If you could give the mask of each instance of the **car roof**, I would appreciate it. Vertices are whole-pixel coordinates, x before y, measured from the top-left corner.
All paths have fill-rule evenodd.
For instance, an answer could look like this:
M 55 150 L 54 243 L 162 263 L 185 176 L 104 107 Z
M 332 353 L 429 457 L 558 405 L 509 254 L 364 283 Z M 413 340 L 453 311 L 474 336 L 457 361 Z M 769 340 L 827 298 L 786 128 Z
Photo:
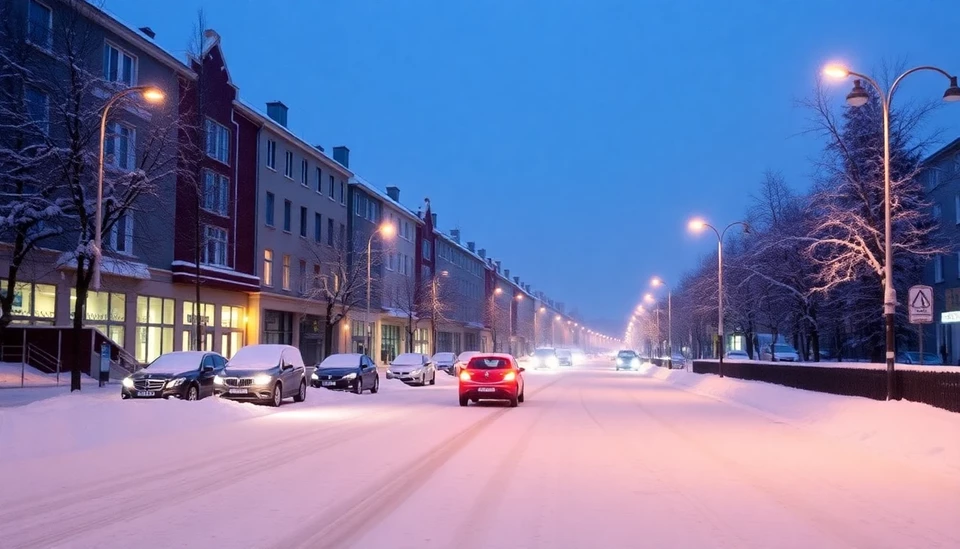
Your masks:
M 490 353 L 479 353 L 471 358 L 501 358 L 506 359 L 515 360 L 511 354 L 505 353 L 496 353 L 492 352 Z

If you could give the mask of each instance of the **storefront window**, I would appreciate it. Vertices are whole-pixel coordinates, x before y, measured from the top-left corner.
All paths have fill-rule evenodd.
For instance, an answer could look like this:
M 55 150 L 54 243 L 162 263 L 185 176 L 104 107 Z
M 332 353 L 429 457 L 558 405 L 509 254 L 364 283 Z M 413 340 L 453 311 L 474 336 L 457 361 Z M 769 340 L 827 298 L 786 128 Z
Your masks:
M 430 351 L 429 346 L 429 330 L 425 328 L 419 328 L 415 330 L 414 337 L 414 352 L 416 353 L 429 354 Z
M 220 319 L 222 328 L 220 353 L 229 359 L 234 355 L 239 348 L 243 346 L 243 334 L 245 311 L 244 307 L 226 306 L 222 306 Z
M 213 350 L 213 336 L 215 305 L 208 303 L 200 303 L 199 306 L 199 328 L 201 332 L 200 349 L 197 348 L 196 323 L 195 313 L 196 315 L 195 302 L 189 301 L 184 301 L 182 315 L 184 328 L 182 333 L 183 341 L 182 350 Z
M 293 328 L 293 313 L 270 310 L 265 310 L 263 316 L 263 343 L 274 344 L 292 344 Z
M 21 324 L 47 324 L 52 325 L 55 318 L 56 292 L 56 286 L 43 284 L 17 283 L 15 286 L 11 314 L 14 318 L 12 323 Z M 7 280 L 0 278 L 0 295 L 6 295 Z
M 124 346 L 124 328 L 126 299 L 125 294 L 119 293 L 88 291 L 85 312 L 85 325 L 98 329 L 120 346 Z M 72 288 L 70 297 L 71 305 L 70 319 L 75 319 L 74 310 L 76 302 L 76 290 Z
M 151 362 L 162 354 L 173 351 L 174 329 L 174 300 L 155 297 L 137 296 L 136 359 L 141 362 Z
M 238 329 L 242 328 L 242 324 L 244 313 L 244 308 L 240 307 L 226 306 L 221 307 L 221 326 L 224 328 L 231 328 Z
M 400 326 L 383 325 L 381 329 L 382 330 L 381 347 L 381 357 L 372 357 L 387 363 L 391 362 L 399 353 L 400 343 Z

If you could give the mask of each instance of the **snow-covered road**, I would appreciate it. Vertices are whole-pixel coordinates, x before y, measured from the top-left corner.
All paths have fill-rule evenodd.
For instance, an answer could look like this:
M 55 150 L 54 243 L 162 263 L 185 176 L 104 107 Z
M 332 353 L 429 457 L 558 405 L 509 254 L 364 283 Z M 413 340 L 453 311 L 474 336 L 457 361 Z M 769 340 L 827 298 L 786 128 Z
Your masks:
M 0 463 L 0 547 L 215 547 L 499 548 L 657 547 L 662 548 L 960 548 L 960 478 L 885 455 L 857 442 L 841 440 L 740 407 L 689 392 L 643 374 L 613 371 L 606 362 L 556 374 L 527 372 L 527 401 L 515 410 L 497 405 L 458 407 L 454 379 L 443 375 L 436 387 L 412 388 L 385 383 L 381 394 L 360 396 L 311 390 L 307 402 L 250 414 L 247 405 L 219 402 L 119 402 L 119 398 L 87 397 L 93 404 L 142 419 L 103 426 L 126 431 L 53 451 L 21 452 Z M 190 423 L 188 413 L 215 413 L 219 421 Z M 21 422 L 26 407 L 0 421 Z

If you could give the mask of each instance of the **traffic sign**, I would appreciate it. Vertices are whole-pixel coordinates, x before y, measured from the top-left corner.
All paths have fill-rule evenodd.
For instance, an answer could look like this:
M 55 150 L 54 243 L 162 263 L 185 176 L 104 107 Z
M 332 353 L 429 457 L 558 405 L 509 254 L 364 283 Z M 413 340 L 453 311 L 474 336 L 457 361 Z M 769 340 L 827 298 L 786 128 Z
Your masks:
M 908 295 L 908 306 L 909 322 L 912 324 L 924 324 L 933 322 L 933 313 L 934 311 L 932 287 L 919 285 L 909 288 Z

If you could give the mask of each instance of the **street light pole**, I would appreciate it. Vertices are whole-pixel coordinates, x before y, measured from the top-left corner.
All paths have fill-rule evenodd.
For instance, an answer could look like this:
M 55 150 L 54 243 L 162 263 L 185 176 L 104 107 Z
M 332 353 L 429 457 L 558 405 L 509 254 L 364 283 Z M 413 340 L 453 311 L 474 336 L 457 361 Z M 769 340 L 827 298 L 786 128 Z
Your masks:
M 854 76 L 871 84 L 881 99 L 884 148 L 884 212 L 885 216 L 884 231 L 885 242 L 884 251 L 884 307 L 886 343 L 887 401 L 894 399 L 895 343 L 894 327 L 896 304 L 896 292 L 893 279 L 892 227 L 890 151 L 890 112 L 893 96 L 900 82 L 907 76 L 913 73 L 923 71 L 931 71 L 941 74 L 949 80 L 949 85 L 943 96 L 944 100 L 948 102 L 960 101 L 960 90 L 956 77 L 939 68 L 931 66 L 921 66 L 908 70 L 896 78 L 886 93 L 876 81 L 868 76 L 837 66 L 828 66 L 823 70 L 826 75 L 836 78 L 844 78 L 848 76 Z M 847 97 L 847 101 L 850 106 L 859 107 L 867 103 L 870 98 L 860 84 L 860 80 L 854 80 L 854 88 Z
M 100 131 L 98 173 L 98 184 L 95 216 L 94 257 L 91 285 L 94 291 L 99 291 L 101 284 L 103 196 L 104 166 L 106 127 L 109 112 L 113 105 L 122 98 L 135 93 L 140 93 L 149 103 L 158 103 L 163 101 L 165 97 L 163 92 L 154 86 L 135 86 L 118 91 L 111 96 L 105 105 L 101 116 Z
M 376 360 L 370 353 L 370 348 L 372 344 L 372 326 L 370 322 L 371 302 L 372 262 L 372 241 L 377 234 L 381 234 L 382 237 L 389 237 L 393 235 L 395 230 L 392 224 L 387 223 L 383 223 L 369 236 L 367 247 L 367 270 L 366 293 L 366 313 L 364 318 L 365 328 L 365 352 L 371 359 Z

